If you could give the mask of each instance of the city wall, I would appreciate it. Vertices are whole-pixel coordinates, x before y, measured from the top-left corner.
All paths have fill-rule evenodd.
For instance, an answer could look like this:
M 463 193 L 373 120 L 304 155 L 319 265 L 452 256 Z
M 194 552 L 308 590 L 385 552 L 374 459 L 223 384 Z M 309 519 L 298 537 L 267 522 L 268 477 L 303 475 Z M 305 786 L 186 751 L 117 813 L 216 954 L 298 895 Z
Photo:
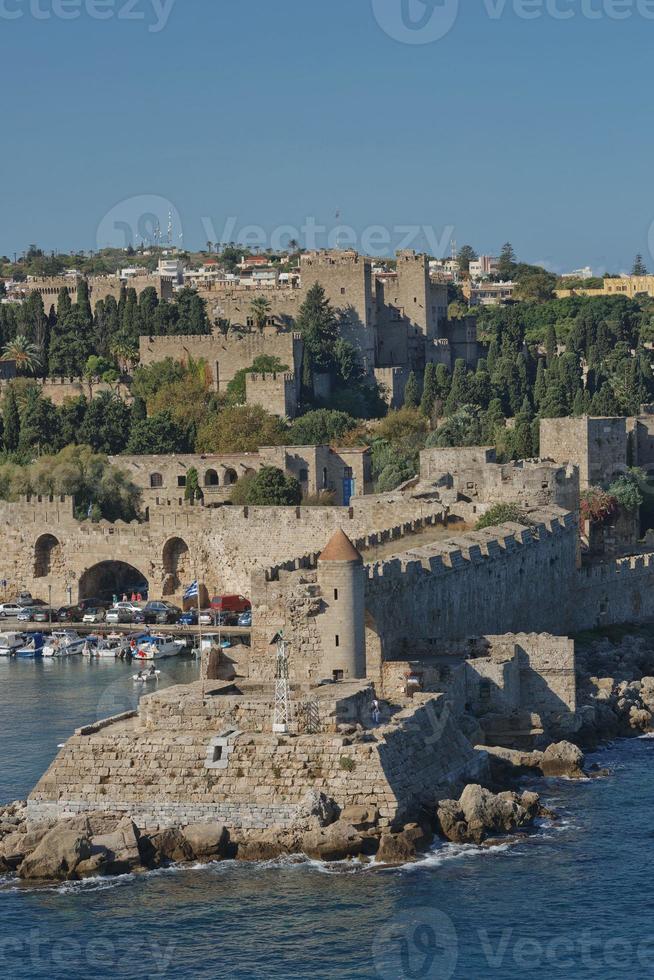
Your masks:
M 142 336 L 139 340 L 141 365 L 149 365 L 170 358 L 178 361 L 197 360 L 202 359 L 206 360 L 212 373 L 215 390 L 223 391 L 239 370 L 251 367 L 256 357 L 263 355 L 275 357 L 296 375 L 296 388 L 301 380 L 303 344 L 299 334 L 266 328 L 262 333 L 254 332 L 243 335 L 236 334 L 224 335 L 218 332 L 208 335 Z

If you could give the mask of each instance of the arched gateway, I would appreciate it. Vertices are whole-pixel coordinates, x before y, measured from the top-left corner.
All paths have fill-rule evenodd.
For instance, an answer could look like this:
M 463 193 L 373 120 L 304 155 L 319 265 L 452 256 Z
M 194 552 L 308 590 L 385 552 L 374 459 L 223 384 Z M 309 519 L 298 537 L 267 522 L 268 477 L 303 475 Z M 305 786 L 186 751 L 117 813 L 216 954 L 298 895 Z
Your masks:
M 131 597 L 132 593 L 139 593 L 145 598 L 148 593 L 149 584 L 144 574 L 130 564 L 120 561 L 103 561 L 86 570 L 79 579 L 78 599 L 93 597 L 110 601 L 115 594 L 120 598 L 125 594 Z

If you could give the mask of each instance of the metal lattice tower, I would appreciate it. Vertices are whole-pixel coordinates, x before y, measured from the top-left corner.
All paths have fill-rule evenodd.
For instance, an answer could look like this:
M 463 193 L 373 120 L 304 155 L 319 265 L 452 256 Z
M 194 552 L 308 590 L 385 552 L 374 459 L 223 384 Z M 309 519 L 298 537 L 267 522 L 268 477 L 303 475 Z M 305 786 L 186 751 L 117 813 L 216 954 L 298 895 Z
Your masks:
M 280 636 L 277 646 L 275 696 L 273 726 L 273 733 L 284 734 L 288 733 L 291 720 L 291 706 L 289 676 L 289 664 L 285 641 Z

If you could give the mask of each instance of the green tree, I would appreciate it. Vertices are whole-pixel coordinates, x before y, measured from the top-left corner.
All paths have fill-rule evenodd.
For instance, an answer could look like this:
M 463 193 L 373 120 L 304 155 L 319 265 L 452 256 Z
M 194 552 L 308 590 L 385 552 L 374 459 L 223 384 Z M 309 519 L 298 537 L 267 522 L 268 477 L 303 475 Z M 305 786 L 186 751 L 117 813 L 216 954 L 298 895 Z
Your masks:
M 28 389 L 25 403 L 20 418 L 20 426 L 19 449 L 27 451 L 38 449 L 39 453 L 55 451 L 59 448 L 60 426 L 58 413 L 51 400 L 42 397 L 38 388 L 33 386 Z
M 27 373 L 34 374 L 41 363 L 41 351 L 36 345 L 27 340 L 25 336 L 21 335 L 17 335 L 14 339 L 4 346 L 1 360 L 6 361 L 10 360 L 16 362 L 16 369 L 18 373 Z
M 57 322 L 52 332 L 49 355 L 49 375 L 76 377 L 81 376 L 85 364 L 91 352 L 90 339 L 90 325 L 84 313 L 74 306 L 61 321 L 58 316 Z
M 436 373 L 436 365 L 431 362 L 426 365 L 424 378 L 423 391 L 420 405 L 420 409 L 423 415 L 431 420 L 435 406 L 439 395 L 439 390 Z
M 78 284 L 77 295 L 77 307 L 83 315 L 88 323 L 91 323 L 93 317 L 90 300 L 88 283 L 86 279 L 81 279 Z
M 420 388 L 414 372 L 411 370 L 405 387 L 404 400 L 405 407 L 417 408 L 420 402 Z
M 636 257 L 633 266 L 631 275 L 636 276 L 646 276 L 648 273 L 647 268 L 644 262 L 641 254 L 639 253 Z
M 261 446 L 270 446 L 283 444 L 286 440 L 286 431 L 280 419 L 271 415 L 260 405 L 247 406 L 228 406 L 210 416 L 198 429 L 196 443 L 196 451 L 210 453 L 254 452 Z
M 498 264 L 498 277 L 503 281 L 510 281 L 513 276 L 516 264 L 516 256 L 513 247 L 509 241 L 502 246 Z
M 58 321 L 62 321 L 70 311 L 72 307 L 70 296 L 67 287 L 61 287 L 58 294 L 56 316 Z
M 295 506 L 300 504 L 302 499 L 302 491 L 299 483 L 293 476 L 288 476 L 281 470 L 275 467 L 263 466 L 249 482 L 247 489 L 246 503 L 250 505 L 267 506 Z
M 199 484 L 199 477 L 197 469 L 194 467 L 189 467 L 186 476 L 185 492 L 184 495 L 185 499 L 192 501 L 203 499 L 203 494 Z
M 305 349 L 305 358 L 308 356 L 312 371 L 325 373 L 334 371 L 335 355 L 335 345 L 338 338 L 338 326 L 336 316 L 326 296 L 324 288 L 317 282 L 309 289 L 305 300 L 299 310 L 295 326 L 303 338 Z
M 264 297 L 260 296 L 251 301 L 250 309 L 256 329 L 263 332 L 268 317 L 272 308 L 268 299 Z
M 463 245 L 459 251 L 457 257 L 459 272 L 463 275 L 469 274 L 470 263 L 478 258 L 477 254 L 471 245 Z
M 130 436 L 131 410 L 120 397 L 112 392 L 103 391 L 89 402 L 79 433 L 78 442 L 90 445 L 94 452 L 110 455 L 116 455 L 123 451 Z
M 295 419 L 291 424 L 288 431 L 288 444 L 300 446 L 328 445 L 341 439 L 345 434 L 356 426 L 356 419 L 346 413 L 324 409 L 318 409 L 309 412 Z
M 446 414 L 450 415 L 469 402 L 469 393 L 468 377 L 466 365 L 464 359 L 456 359 L 451 386 L 446 402 L 445 407 Z
M 15 452 L 18 447 L 20 435 L 20 418 L 16 398 L 14 385 L 10 385 L 5 398 L 3 410 L 4 430 L 4 443 L 5 447 L 8 452 Z
M 194 289 L 186 287 L 177 294 L 177 306 L 179 317 L 179 326 L 178 333 L 200 335 L 210 333 L 210 326 L 206 311 L 206 303 Z
M 547 329 L 545 348 L 546 348 L 547 366 L 551 366 L 552 362 L 557 355 L 558 349 L 558 344 L 556 330 L 554 325 L 550 324 Z
M 126 453 L 140 455 L 164 455 L 174 453 L 183 453 L 188 451 L 187 434 L 183 427 L 175 420 L 169 412 L 162 412 L 152 417 L 140 420 L 133 424 L 126 447 Z

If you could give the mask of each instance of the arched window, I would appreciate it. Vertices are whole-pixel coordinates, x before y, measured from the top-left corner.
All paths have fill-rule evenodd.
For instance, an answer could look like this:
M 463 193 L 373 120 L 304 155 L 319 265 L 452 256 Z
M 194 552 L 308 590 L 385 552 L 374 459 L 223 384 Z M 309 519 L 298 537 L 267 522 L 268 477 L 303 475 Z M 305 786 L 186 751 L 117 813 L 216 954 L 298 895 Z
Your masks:
M 224 480 L 225 484 L 232 485 L 236 483 L 238 479 L 238 476 L 235 470 L 230 468 L 225 471 L 225 475 Z
M 204 478 L 204 486 L 219 486 L 219 477 L 217 471 L 210 469 L 206 471 Z
M 158 473 L 152 473 L 150 476 L 150 487 L 154 489 L 163 487 L 163 478 L 162 474 Z

